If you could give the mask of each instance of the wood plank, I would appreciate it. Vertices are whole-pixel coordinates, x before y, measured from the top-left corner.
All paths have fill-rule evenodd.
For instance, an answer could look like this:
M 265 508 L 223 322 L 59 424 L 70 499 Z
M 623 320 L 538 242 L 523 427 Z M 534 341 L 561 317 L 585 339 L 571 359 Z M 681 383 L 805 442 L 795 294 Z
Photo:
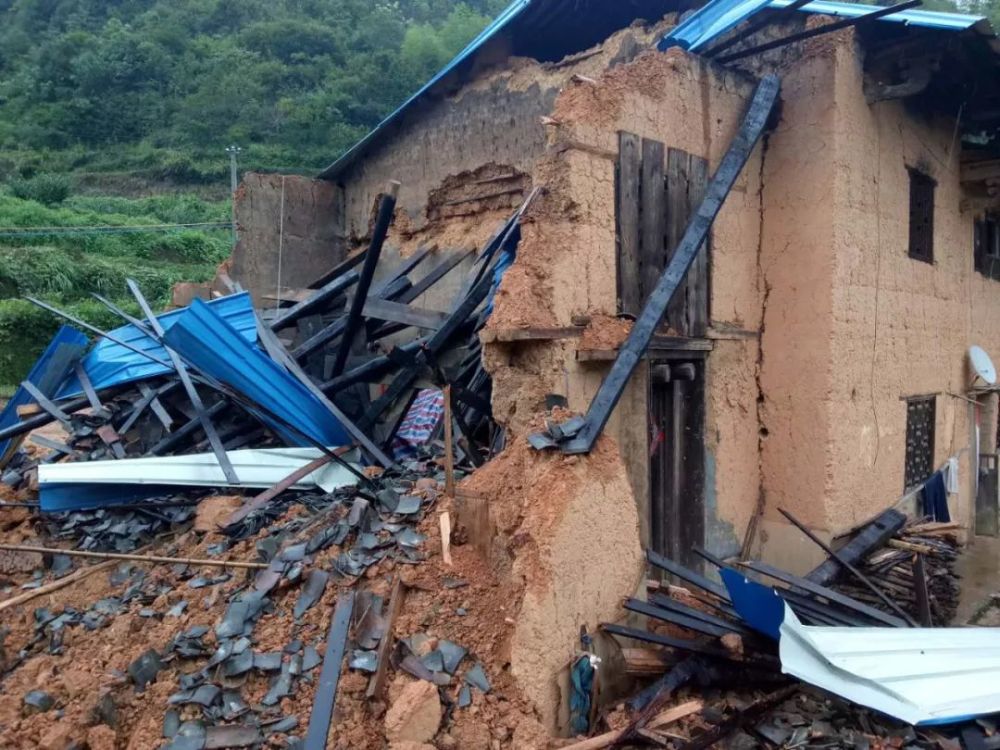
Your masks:
M 457 489 L 454 504 L 457 524 L 465 528 L 468 534 L 469 541 L 485 561 L 490 562 L 492 548 L 492 524 L 489 511 L 489 501 L 484 497 L 474 497 L 470 494 Z
M 454 498 L 455 486 L 454 461 L 454 451 L 452 415 L 452 388 L 450 384 L 444 387 L 444 425 L 446 494 L 446 495 Z
M 1000 179 L 1000 159 L 992 159 L 990 160 L 985 160 L 966 162 L 961 165 L 961 182 L 965 183 L 972 182 L 980 182 L 992 179 Z
M 656 282 L 666 265 L 665 238 L 667 215 L 667 196 L 665 188 L 665 147 L 661 142 L 643 138 L 642 145 L 641 198 L 640 217 L 640 269 L 642 280 L 641 300 L 644 305 Z
M 693 700 L 664 710 L 653 717 L 646 726 L 653 729 L 662 728 L 690 715 L 703 710 L 705 704 L 700 700 Z M 623 738 L 626 729 L 615 730 L 563 747 L 563 750 L 601 750 L 610 747 Z
M 496 343 L 511 343 L 523 341 L 545 341 L 579 337 L 582 335 L 584 328 L 575 326 L 569 327 L 557 327 L 545 328 L 541 327 L 493 330 L 486 330 L 480 333 L 480 341 L 485 344 Z
M 673 257 L 686 230 L 690 209 L 688 194 L 690 155 L 681 149 L 670 148 L 667 153 L 666 184 L 666 254 L 668 259 Z M 685 312 L 687 304 L 687 291 L 688 283 L 685 279 L 668 306 L 665 322 L 681 336 L 689 335 Z M 693 272 L 700 249 L 689 274 Z
M 388 300 L 371 297 L 365 301 L 363 309 L 363 317 L 402 324 L 428 330 L 437 330 L 448 318 L 448 314 L 438 311 L 418 308 Z
M 641 139 L 636 135 L 622 131 L 619 135 L 619 157 L 616 172 L 616 223 L 618 282 L 618 307 L 620 312 L 636 315 L 642 308 L 642 274 L 640 254 L 640 187 L 642 156 L 641 151 Z
M 328 734 L 334 711 L 338 685 L 355 601 L 355 591 L 349 590 L 339 594 L 327 638 L 325 654 L 318 681 L 304 745 L 305 750 L 323 750 L 327 745 Z
M 625 673 L 629 675 L 640 676 L 658 675 L 666 672 L 672 662 L 665 651 L 643 648 L 625 648 L 620 649 L 625 665 Z
M 286 304 L 296 304 L 304 302 L 315 294 L 315 290 L 304 288 L 295 288 L 287 287 L 281 289 L 279 293 L 271 292 L 262 295 L 262 299 L 270 303 L 278 302 Z
M 700 337 L 706 334 L 709 322 L 710 280 L 710 262 L 711 232 L 699 250 L 687 278 L 687 300 L 685 312 L 688 335 Z M 704 158 L 692 155 L 689 162 L 688 185 L 688 218 L 703 200 L 708 180 L 708 164 Z
M 714 340 L 710 339 L 663 336 L 654 336 L 647 351 L 642 357 L 647 358 L 652 355 L 657 358 L 661 358 L 665 352 L 672 353 L 682 353 L 686 352 L 697 353 L 712 352 L 715 347 Z M 619 349 L 579 349 L 576 354 L 577 361 L 604 361 L 610 359 L 615 359 L 618 355 Z
M 394 630 L 405 596 L 405 587 L 399 577 L 397 576 L 392 587 L 385 619 L 385 631 L 379 643 L 377 651 L 378 656 L 376 671 L 371 678 L 366 693 L 366 698 L 371 699 L 380 697 L 383 691 L 389 660 L 389 654 L 394 644 Z

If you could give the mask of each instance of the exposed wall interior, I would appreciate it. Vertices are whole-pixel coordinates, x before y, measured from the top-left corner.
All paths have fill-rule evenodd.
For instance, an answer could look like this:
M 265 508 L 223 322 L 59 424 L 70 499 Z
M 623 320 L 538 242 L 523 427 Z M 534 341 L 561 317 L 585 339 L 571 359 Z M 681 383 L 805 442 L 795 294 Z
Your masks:
M 343 241 L 342 191 L 333 183 L 291 175 L 246 173 L 234 198 L 234 208 L 238 239 L 232 255 L 230 275 L 252 293 L 256 305 L 265 306 L 265 295 L 279 295 L 279 288 L 303 288 L 343 259 L 347 249 Z

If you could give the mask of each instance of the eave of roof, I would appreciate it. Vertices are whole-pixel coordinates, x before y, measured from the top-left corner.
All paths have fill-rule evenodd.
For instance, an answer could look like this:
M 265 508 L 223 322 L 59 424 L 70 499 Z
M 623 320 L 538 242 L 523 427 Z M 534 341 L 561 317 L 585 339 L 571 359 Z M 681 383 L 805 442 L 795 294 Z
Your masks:
M 318 176 L 322 179 L 333 179 L 362 155 L 381 135 L 385 130 L 398 122 L 407 111 L 414 104 L 458 67 L 474 56 L 476 52 L 514 20 L 531 4 L 532 0 L 514 0 L 497 18 L 478 35 L 449 63 L 412 96 L 356 144 L 335 161 Z
M 503 32 L 509 32 L 512 37 L 537 35 L 544 31 L 541 27 L 559 18 L 562 4 L 570 5 L 564 0 L 515 0 L 446 66 L 375 128 L 322 172 L 318 178 L 333 180 L 358 161 L 393 128 L 401 123 L 410 110 L 460 68 L 470 63 L 482 48 Z M 679 24 L 660 44 L 661 49 L 676 45 L 695 52 L 759 11 L 766 9 L 780 10 L 789 6 L 793 0 L 712 0 Z M 959 32 L 973 29 L 983 36 L 996 54 L 1000 55 L 1000 42 L 987 19 L 983 16 L 922 10 L 907 10 L 877 19 L 882 22 Z M 880 8 L 875 6 L 825 0 L 814 0 L 798 10 L 808 13 L 857 18 Z
M 943 30 L 964 31 L 979 25 L 985 30 L 991 30 L 989 23 L 984 16 L 945 12 L 918 10 L 906 10 L 877 19 L 879 22 L 903 24 Z M 852 18 L 860 17 L 868 13 L 880 10 L 882 6 L 877 6 L 853 3 L 839 2 L 832 0 L 813 0 L 799 10 L 809 13 Z M 787 8 L 793 0 L 771 0 L 768 7 L 776 9 Z

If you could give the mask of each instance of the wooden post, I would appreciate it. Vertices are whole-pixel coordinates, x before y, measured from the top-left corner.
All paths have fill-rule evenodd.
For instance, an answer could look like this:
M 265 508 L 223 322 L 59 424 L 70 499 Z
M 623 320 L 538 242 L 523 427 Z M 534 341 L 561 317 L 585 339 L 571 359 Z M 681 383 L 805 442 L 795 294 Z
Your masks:
M 450 515 L 447 511 L 442 513 L 439 518 L 441 537 L 443 562 L 448 566 L 453 565 L 450 549 L 451 525 Z
M 445 456 L 446 488 L 446 495 L 450 497 L 455 497 L 454 462 L 454 456 L 452 412 L 451 386 L 447 385 L 444 389 L 444 420 Z

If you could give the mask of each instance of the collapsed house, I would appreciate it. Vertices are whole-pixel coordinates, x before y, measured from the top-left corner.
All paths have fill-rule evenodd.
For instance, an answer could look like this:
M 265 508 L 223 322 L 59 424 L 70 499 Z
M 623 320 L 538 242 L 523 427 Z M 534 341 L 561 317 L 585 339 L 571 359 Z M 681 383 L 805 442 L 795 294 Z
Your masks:
M 258 487 L 266 492 L 224 510 L 192 540 L 194 566 L 213 548 L 234 564 L 254 548 L 261 557 L 250 593 L 226 579 L 228 605 L 215 626 L 216 652 L 199 671 L 179 671 L 182 660 L 212 655 L 202 622 L 128 661 L 131 683 L 174 708 L 172 748 L 258 745 L 293 716 L 310 717 L 305 747 L 544 747 L 550 737 L 596 729 L 598 704 L 606 708 L 627 693 L 635 676 L 669 674 L 638 717 L 583 746 L 666 741 L 663 699 L 697 676 L 731 682 L 734 673 L 634 652 L 624 655 L 611 635 L 728 663 L 770 681 L 777 656 L 787 671 L 853 701 L 857 693 L 820 674 L 827 640 L 798 629 L 946 624 L 954 612 L 949 566 L 956 552 L 940 535 L 998 534 L 996 376 L 984 355 L 1000 341 L 998 40 L 981 17 L 816 1 L 615 4 L 520 0 L 384 123 L 316 178 L 247 174 L 235 198 L 239 241 L 220 279 L 206 287 L 185 286 L 161 318 L 130 319 L 80 360 L 86 342 L 66 331 L 19 403 L 65 424 L 72 437 L 53 447 L 59 460 L 20 457 L 7 483 L 25 489 L 38 481 L 42 510 L 70 514 L 61 536 L 87 545 L 133 549 L 135 527 L 101 516 L 172 487 Z M 750 569 L 790 587 L 778 600 L 791 612 L 779 627 L 744 606 L 728 560 L 752 561 Z M 704 746 L 792 697 L 782 692 L 717 723 L 702 717 L 682 743 Z M 577 705 L 580 650 L 624 669 L 604 671 L 585 712 Z M 756 636 L 788 633 L 820 656 L 796 671 Z M 162 581 L 136 580 L 121 601 L 179 605 Z M 143 534 L 190 520 L 190 506 L 144 521 Z M 128 712 L 122 724 L 151 744 L 156 723 Z M 33 648 L 53 637 L 59 617 L 35 616 Z M 838 573 L 864 566 L 849 592 L 830 589 Z M 35 418 L 25 408 L 2 424 L 4 439 Z M 911 557 L 934 559 L 941 575 L 910 572 Z M 246 650 L 262 628 L 277 655 Z M 691 589 L 647 579 L 646 562 Z M 23 719 L 15 735 L 36 743 L 42 729 Z M 87 625 L 108 616 L 89 609 L 65 622 Z M 926 715 L 955 717 L 951 707 L 921 706 Z M 839 554 L 827 545 L 863 528 Z M 418 551 L 439 536 L 440 555 Z
M 995 449 L 996 398 L 970 368 L 966 353 L 973 344 L 989 350 L 1000 323 L 993 293 L 996 171 L 993 163 L 995 42 L 980 18 L 906 10 L 827 35 L 750 54 L 768 39 L 815 27 L 820 13 L 856 21 L 871 9 L 813 3 L 793 12 L 770 6 L 766 28 L 709 56 L 724 40 L 706 38 L 695 53 L 650 51 L 685 11 L 668 3 L 644 3 L 612 11 L 590 8 L 569 22 L 563 9 L 533 4 L 512 12 L 391 118 L 315 180 L 249 175 L 236 211 L 243 235 L 231 271 L 261 300 L 303 283 L 358 246 L 370 232 L 371 207 L 388 178 L 402 182 L 391 244 L 405 256 L 424 246 L 444 254 L 479 246 L 536 185 L 545 191 L 527 215 L 516 262 L 506 275 L 482 340 L 497 419 L 518 435 L 551 393 L 566 397 L 572 410 L 585 410 L 664 266 L 744 115 L 760 71 L 779 70 L 782 82 L 776 125 L 752 155 L 715 221 L 707 245 L 625 391 L 609 426 L 625 457 L 646 543 L 673 556 L 698 543 L 723 557 L 740 551 L 752 518 L 764 509 L 757 541 L 766 557 L 804 570 L 812 553 L 773 509 L 785 506 L 823 535 L 837 535 L 856 527 L 957 458 L 953 514 L 965 524 L 975 515 L 978 470 L 988 474 Z M 447 299 L 447 288 L 420 301 L 431 310 Z M 284 241 L 277 219 L 284 192 Z

